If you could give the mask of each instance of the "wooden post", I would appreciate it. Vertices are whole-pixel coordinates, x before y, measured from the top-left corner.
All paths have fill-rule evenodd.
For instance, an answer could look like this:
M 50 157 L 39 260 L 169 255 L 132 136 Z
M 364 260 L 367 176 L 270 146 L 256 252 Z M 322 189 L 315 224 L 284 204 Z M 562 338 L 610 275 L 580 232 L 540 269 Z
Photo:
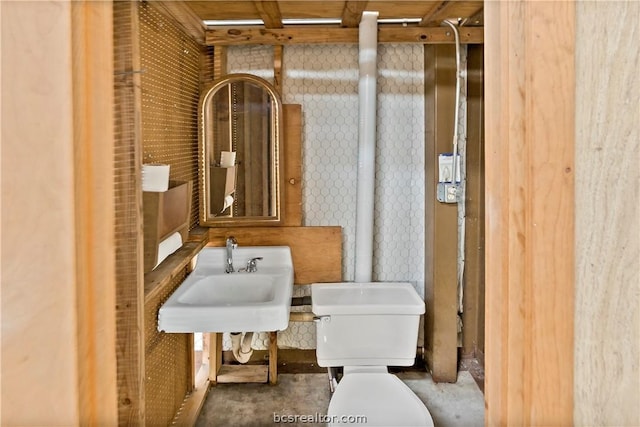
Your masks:
M 269 332 L 269 368 L 268 370 L 269 384 L 273 385 L 277 384 L 277 365 L 278 361 L 277 359 L 278 355 L 277 340 L 277 331 Z
M 222 333 L 210 333 L 209 344 L 209 380 L 211 385 L 217 385 L 217 376 L 219 371 L 222 364 Z
M 452 139 L 454 122 L 456 65 L 455 58 L 455 46 L 430 45 L 425 47 L 425 121 L 426 125 L 425 174 L 425 195 L 426 201 L 425 224 L 425 299 L 426 303 L 425 326 L 425 337 L 426 361 L 435 381 L 456 382 L 457 376 L 457 205 L 440 203 L 436 198 L 436 188 L 438 181 L 438 154 L 452 151 Z
M 575 71 L 574 66 L 575 38 L 575 4 L 571 2 L 546 2 L 512 1 L 508 2 L 485 2 L 486 140 L 486 305 L 486 425 L 573 425 L 574 319 L 574 247 L 575 243 L 574 222 Z

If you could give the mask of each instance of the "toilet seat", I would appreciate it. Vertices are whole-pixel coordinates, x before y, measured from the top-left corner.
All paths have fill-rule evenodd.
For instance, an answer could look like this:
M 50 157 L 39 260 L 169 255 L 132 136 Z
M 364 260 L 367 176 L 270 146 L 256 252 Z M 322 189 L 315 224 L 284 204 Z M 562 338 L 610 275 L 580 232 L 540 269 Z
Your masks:
M 356 421 L 358 425 L 385 426 L 434 426 L 433 421 L 428 410 L 421 400 L 395 375 L 387 373 L 350 373 L 341 379 L 330 401 L 328 410 L 329 426 L 354 425 L 354 418 L 348 419 L 340 417 L 361 416 L 366 417 L 366 422 Z

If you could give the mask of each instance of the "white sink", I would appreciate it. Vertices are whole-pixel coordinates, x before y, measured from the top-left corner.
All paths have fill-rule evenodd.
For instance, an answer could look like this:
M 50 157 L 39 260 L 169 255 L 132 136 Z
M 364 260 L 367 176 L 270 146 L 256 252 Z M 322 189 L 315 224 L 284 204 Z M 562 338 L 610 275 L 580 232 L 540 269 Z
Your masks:
M 161 307 L 158 316 L 158 330 L 168 332 L 226 332 L 273 331 L 286 329 L 288 325 L 293 285 L 293 269 L 290 248 L 286 246 L 257 246 L 253 247 L 239 247 L 233 250 L 233 263 L 236 271 L 232 273 L 225 273 L 226 257 L 226 248 L 206 247 L 199 253 L 195 269 Z M 257 263 L 257 272 L 244 272 L 248 261 L 257 257 L 263 257 Z

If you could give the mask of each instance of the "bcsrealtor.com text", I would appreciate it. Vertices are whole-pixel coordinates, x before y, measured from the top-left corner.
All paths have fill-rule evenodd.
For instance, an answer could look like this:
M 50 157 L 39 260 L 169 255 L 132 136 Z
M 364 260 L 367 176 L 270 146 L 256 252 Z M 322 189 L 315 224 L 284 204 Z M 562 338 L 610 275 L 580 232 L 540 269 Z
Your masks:
M 318 413 L 312 414 L 280 414 L 273 412 L 273 423 L 316 423 L 349 424 L 363 424 L 367 422 L 367 417 L 363 415 L 331 415 Z

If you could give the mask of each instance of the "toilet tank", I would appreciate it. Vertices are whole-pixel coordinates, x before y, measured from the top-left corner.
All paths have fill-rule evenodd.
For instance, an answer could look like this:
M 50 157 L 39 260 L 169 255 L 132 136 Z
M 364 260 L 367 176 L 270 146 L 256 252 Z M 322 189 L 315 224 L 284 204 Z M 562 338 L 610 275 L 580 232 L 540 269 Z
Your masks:
M 425 312 L 425 304 L 411 284 L 386 282 L 378 283 L 350 283 L 317 283 L 312 285 L 312 310 L 315 316 L 317 337 L 316 352 L 319 366 L 325 367 L 344 366 L 410 366 L 414 364 L 416 351 L 420 315 Z

